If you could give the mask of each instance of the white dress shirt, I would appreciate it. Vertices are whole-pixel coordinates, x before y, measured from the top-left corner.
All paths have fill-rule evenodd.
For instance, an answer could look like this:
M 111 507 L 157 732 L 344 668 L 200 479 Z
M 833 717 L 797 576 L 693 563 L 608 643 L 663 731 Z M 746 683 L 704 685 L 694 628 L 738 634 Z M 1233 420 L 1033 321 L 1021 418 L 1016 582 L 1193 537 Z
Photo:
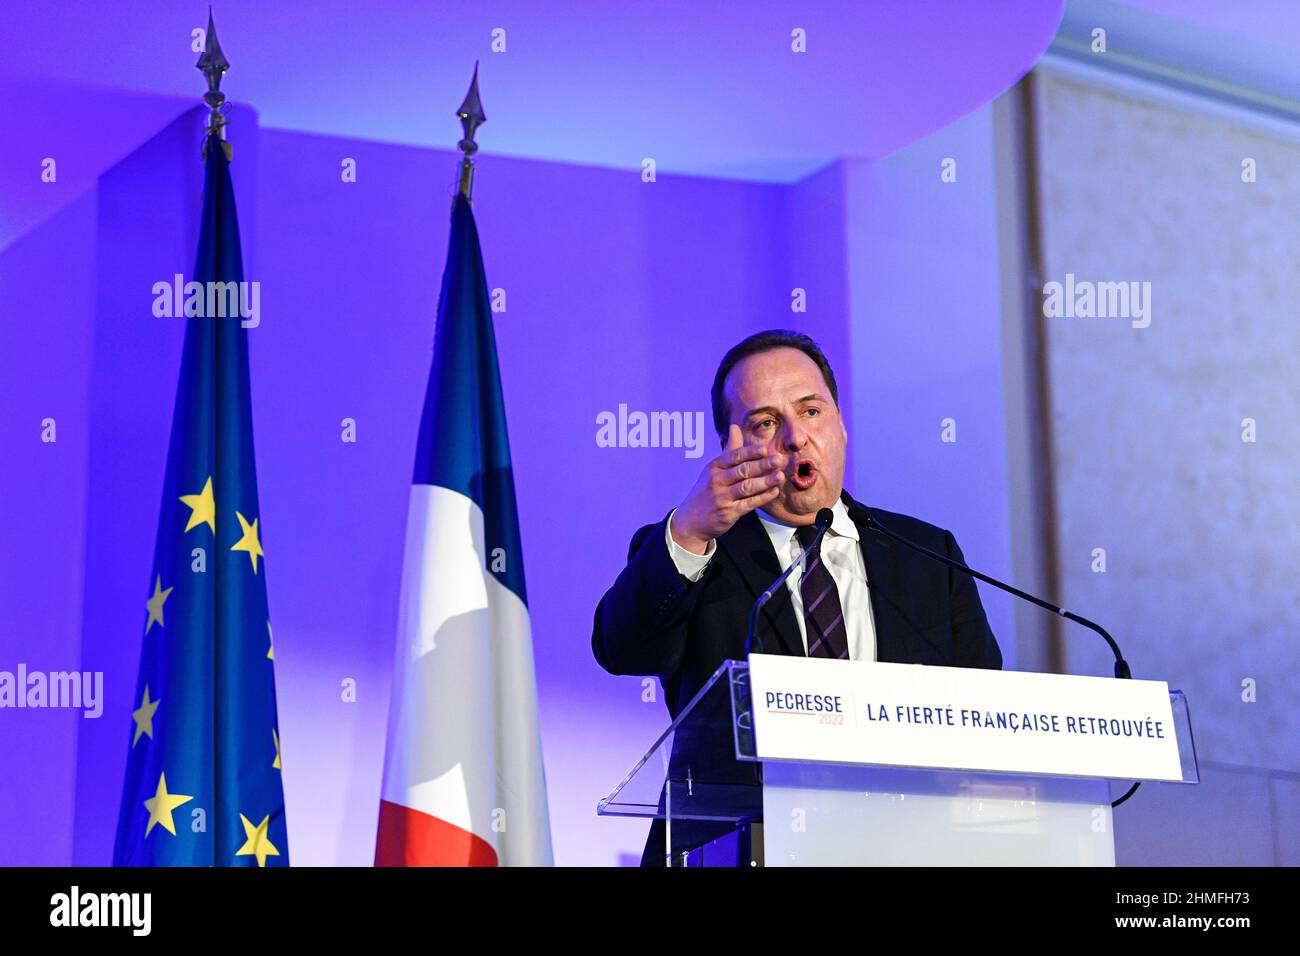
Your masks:
M 849 516 L 842 500 L 837 500 L 832 509 L 834 518 L 820 545 L 821 557 L 837 587 L 844 616 L 850 660 L 876 660 L 874 625 L 864 559 L 861 552 L 858 529 Z M 782 569 L 793 563 L 803 551 L 795 534 L 796 528 L 773 519 L 759 508 L 756 513 L 769 537 Z M 716 541 L 711 541 L 706 555 L 698 555 L 678 545 L 671 535 L 672 514 L 665 530 L 667 547 L 678 572 L 693 582 L 699 580 L 716 551 Z M 807 654 L 807 637 L 800 586 L 803 569 L 800 565 L 787 579 L 795 616 Z

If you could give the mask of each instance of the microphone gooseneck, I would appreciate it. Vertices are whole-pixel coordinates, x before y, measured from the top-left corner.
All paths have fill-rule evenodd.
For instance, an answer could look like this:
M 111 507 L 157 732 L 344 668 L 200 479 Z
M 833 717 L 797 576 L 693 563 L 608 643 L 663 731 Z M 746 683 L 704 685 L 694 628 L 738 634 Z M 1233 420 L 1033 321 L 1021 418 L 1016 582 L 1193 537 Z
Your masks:
M 860 515 L 871 529 L 896 541 L 911 549 L 1060 616 L 1093 630 L 1106 640 L 1115 657 L 1114 672 L 1117 679 L 1131 679 L 1131 670 L 1113 637 L 1099 624 L 969 567 L 962 563 L 909 540 L 885 526 L 864 506 L 855 503 L 851 506 L 851 512 Z M 1129 799 L 1140 786 L 1140 782 L 1135 782 L 1131 788 L 1110 805 L 1116 808 Z
M 1116 658 L 1114 668 L 1116 678 L 1125 679 L 1131 678 L 1130 668 L 1113 637 L 1099 624 L 985 574 L 951 558 L 908 540 L 885 526 L 864 506 L 858 505 L 857 509 L 871 528 L 912 549 L 1058 615 L 1093 630 L 1106 640 Z

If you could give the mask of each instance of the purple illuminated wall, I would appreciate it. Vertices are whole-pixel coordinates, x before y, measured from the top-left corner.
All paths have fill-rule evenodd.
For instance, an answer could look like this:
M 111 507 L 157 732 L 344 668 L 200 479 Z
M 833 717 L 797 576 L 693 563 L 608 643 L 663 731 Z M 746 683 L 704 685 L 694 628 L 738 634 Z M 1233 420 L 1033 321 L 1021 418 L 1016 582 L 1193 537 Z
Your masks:
M 0 443 L 5 450 L 0 469 L 0 512 L 12 538 L 0 552 L 0 654 L 8 671 L 23 661 L 34 669 L 73 669 L 79 666 L 81 591 L 84 566 L 83 529 L 86 509 L 88 436 L 86 418 L 91 356 L 95 238 L 95 194 L 85 194 L 0 255 L 0 303 L 5 343 L 0 353 Z M 80 725 L 90 723 L 73 710 L 5 710 L 0 734 L 0 864 L 57 865 L 71 860 L 76 736 Z M 41 444 L 42 420 L 55 419 L 57 442 Z
M 597 447 L 597 414 L 620 408 L 706 413 L 708 384 L 721 351 L 748 332 L 767 326 L 799 326 L 819 338 L 842 370 L 845 406 L 852 402 L 848 325 L 843 315 L 843 236 L 833 204 L 799 203 L 801 188 L 666 176 L 647 184 L 635 173 L 484 156 L 478 164 L 476 211 L 491 286 L 506 291 L 497 331 L 521 512 L 557 862 L 607 864 L 640 850 L 645 823 L 595 817 L 594 804 L 625 772 L 666 721 L 662 702 L 644 699 L 641 679 L 609 677 L 594 664 L 589 645 L 593 607 L 623 562 L 630 533 L 675 505 L 717 443 L 707 435 L 704 450 Z M 262 283 L 262 323 L 251 331 L 256 434 L 292 849 L 298 864 L 367 864 L 372 856 L 407 494 L 446 237 L 455 156 L 444 152 L 257 129 L 242 113 L 231 132 L 248 275 Z M 26 659 L 32 668 L 104 670 L 107 708 L 98 721 L 47 710 L 0 723 L 25 779 L 5 788 L 3 862 L 106 863 L 119 799 L 147 579 L 182 332 L 181 323 L 151 316 L 151 283 L 191 269 L 200 188 L 196 114 L 189 113 L 104 175 L 95 191 L 3 254 L 5 304 L 13 314 L 40 314 L 40 323 L 21 324 L 5 363 L 11 447 L 24 448 L 22 468 L 6 471 L 6 515 L 16 514 L 41 553 L 5 552 L 7 591 L 40 599 L 5 603 L 6 659 Z M 57 417 L 59 443 L 42 447 L 35 422 Z M 793 287 L 808 289 L 808 314 L 790 310 Z M 358 442 L 342 442 L 343 419 L 355 419 Z M 345 679 L 357 682 L 356 703 L 341 700 Z M 357 182 L 340 177 L 345 158 L 356 161 Z
M 1004 511 L 979 498 L 1004 495 L 997 439 L 937 452 L 902 421 L 977 394 L 974 429 L 997 413 L 999 387 L 987 289 L 937 292 L 915 312 L 887 308 L 937 277 L 909 257 L 934 251 L 893 241 L 914 206 L 966 231 L 971 274 L 989 265 L 993 238 L 982 209 L 949 192 L 941 209 L 905 163 L 878 195 L 866 186 L 873 167 L 836 156 L 882 157 L 920 139 L 1001 92 L 1040 55 L 1060 19 L 1062 0 L 947 0 L 928 22 L 890 2 L 825 4 L 792 25 L 786 4 L 757 2 L 746 17 L 680 0 L 647 9 L 589 5 L 565 18 L 527 4 L 392 0 L 359 19 L 344 0 L 277 5 L 227 0 L 216 13 L 232 64 L 229 95 L 264 106 L 267 129 L 249 109 L 235 108 L 230 136 L 247 277 L 261 283 L 262 324 L 250 332 L 256 442 L 292 859 L 297 864 L 368 864 L 373 852 L 408 490 L 445 246 L 457 154 L 378 140 L 425 144 L 449 129 L 429 120 L 429 90 L 459 89 L 475 56 L 492 65 L 474 199 L 489 283 L 506 297 L 495 319 L 520 508 L 557 863 L 609 864 L 639 858 L 647 823 L 595 816 L 594 808 L 662 728 L 667 714 L 652 682 L 605 675 L 589 652 L 593 607 L 623 563 L 630 534 L 675 506 L 714 449 L 597 447 L 601 412 L 708 412 L 708 387 L 719 355 L 742 336 L 767 326 L 797 327 L 817 337 L 835 364 L 849 430 L 849 488 L 950 524 L 997 571 L 1006 554 Z M 202 8 L 20 4 L 12 10 L 0 152 L 0 525 L 0 667 L 105 672 L 105 715 L 92 721 L 65 710 L 7 711 L 0 720 L 0 863 L 107 863 L 117 812 L 183 325 L 151 316 L 152 284 L 192 269 L 200 201 L 199 118 L 191 41 Z M 902 381 L 875 376 L 880 357 L 905 361 L 917 328 L 941 335 L 955 302 L 976 305 L 977 322 L 960 335 L 972 350 L 923 409 Z M 509 56 L 485 52 L 497 27 L 510 31 Z M 57 183 L 35 174 L 46 157 L 59 158 Z M 660 163 L 657 182 L 641 181 L 644 156 Z M 57 442 L 41 442 L 43 420 L 56 421 Z M 343 420 L 355 421 L 357 442 L 343 442 Z M 356 702 L 342 700 L 342 682 L 355 681 Z
M 618 410 L 708 412 L 708 384 L 724 349 L 761 327 L 796 327 L 819 339 L 836 367 L 849 434 L 847 485 L 861 499 L 951 527 L 972 564 L 1032 588 L 1080 514 L 1014 499 L 1011 490 L 1069 478 L 1035 455 L 1038 358 L 1024 342 L 1042 276 L 1026 278 L 1032 241 L 1022 144 L 984 106 L 1038 58 L 1060 18 L 1062 0 L 946 0 L 941 14 L 919 20 L 907 5 L 839 0 L 809 13 L 810 55 L 790 60 L 786 6 L 763 0 L 745 18 L 685 0 L 578 11 L 569 22 L 531 4 L 392 0 L 358 20 L 345 0 L 301 6 L 226 0 L 232 95 L 266 107 L 232 112 L 235 181 L 247 276 L 261 283 L 262 324 L 251 332 L 253 406 L 292 859 L 296 865 L 368 864 L 372 861 L 408 493 L 458 154 L 403 144 L 453 140 L 446 90 L 457 93 L 493 27 L 509 21 L 510 56 L 493 56 L 474 200 L 489 282 L 507 305 L 495 318 L 521 517 L 556 862 L 607 865 L 639 859 L 647 823 L 595 816 L 594 807 L 663 728 L 667 714 L 653 682 L 605 675 L 589 652 L 593 607 L 623 563 L 631 532 L 674 507 L 713 450 L 597 447 L 597 415 Z M 17 4 L 9 11 L 0 134 L 0 668 L 104 671 L 106 700 L 99 720 L 56 708 L 0 712 L 0 864 L 107 864 L 116 821 L 183 325 L 151 316 L 152 284 L 192 269 L 203 181 L 190 33 L 202 9 L 173 5 Z M 1068 486 L 1136 538 L 1123 574 L 1084 581 L 1106 614 L 1178 664 L 1168 679 L 1192 675 L 1234 706 L 1217 714 L 1216 774 L 1245 776 L 1263 718 L 1235 707 L 1241 676 L 1291 666 L 1240 642 L 1218 657 L 1219 633 L 1277 636 L 1278 621 L 1255 619 L 1264 600 L 1294 606 L 1294 586 L 1269 563 L 1267 593 L 1245 602 L 1224 598 L 1195 621 L 1212 653 L 1187 656 L 1184 631 L 1139 626 L 1186 596 L 1225 594 L 1216 565 L 1150 532 L 1147 512 L 1115 510 L 1126 498 Z M 1145 788 L 1123 811 L 1119 859 L 1206 863 L 1292 860 L 1295 766 L 1274 761 L 1248 787 Z M 1050 647 L 1001 594 L 980 588 L 1008 668 L 1037 669 Z M 1048 381 L 1082 440 L 1112 448 L 1114 427 L 1092 391 Z M 1053 220 L 1087 247 L 1141 204 L 1119 202 Z M 1117 469 L 1107 478 L 1180 528 L 1176 497 L 1144 498 L 1154 479 Z M 1050 163 L 1068 197 L 1107 168 L 1090 158 L 1086 169 Z M 1184 562 L 1172 585 L 1132 557 L 1144 547 Z M 1220 376 L 1252 355 L 1237 338 L 1205 368 Z M 1057 114 L 1064 156 L 1080 157 L 1076 111 Z M 1289 475 L 1286 437 L 1271 439 L 1267 475 Z M 1227 809 L 1239 818 L 1207 840 L 1188 838 Z M 1285 310 L 1250 320 L 1281 334 L 1293 324 Z M 1138 385 L 1167 403 L 1177 394 L 1143 374 Z M 644 155 L 660 162 L 658 182 L 641 181 Z M 45 157 L 59 157 L 57 182 L 39 176 Z M 1188 474 L 1219 467 L 1199 449 Z M 1148 169 L 1165 168 L 1147 129 Z M 344 420 L 355 422 L 357 442 L 342 441 Z

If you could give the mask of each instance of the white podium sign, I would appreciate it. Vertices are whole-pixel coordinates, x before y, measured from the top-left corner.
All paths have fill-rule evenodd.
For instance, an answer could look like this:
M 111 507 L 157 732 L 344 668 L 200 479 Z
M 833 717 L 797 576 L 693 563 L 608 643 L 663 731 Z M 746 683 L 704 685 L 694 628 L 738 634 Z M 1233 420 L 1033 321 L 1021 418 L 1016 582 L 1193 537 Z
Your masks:
M 1175 782 L 1183 779 L 1168 686 L 1165 682 L 1037 673 L 753 654 L 749 660 L 756 752 L 759 759 Z

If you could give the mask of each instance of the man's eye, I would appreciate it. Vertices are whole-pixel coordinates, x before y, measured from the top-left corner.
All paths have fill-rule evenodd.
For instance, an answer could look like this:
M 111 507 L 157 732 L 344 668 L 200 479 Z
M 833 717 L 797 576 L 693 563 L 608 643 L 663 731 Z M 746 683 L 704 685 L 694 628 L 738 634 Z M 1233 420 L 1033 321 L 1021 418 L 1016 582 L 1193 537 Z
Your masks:
M 762 428 L 768 425 L 773 423 L 771 419 L 766 419 L 756 423 L 754 428 Z
M 809 408 L 805 410 L 805 412 L 814 416 L 819 415 L 819 409 L 813 408 Z

